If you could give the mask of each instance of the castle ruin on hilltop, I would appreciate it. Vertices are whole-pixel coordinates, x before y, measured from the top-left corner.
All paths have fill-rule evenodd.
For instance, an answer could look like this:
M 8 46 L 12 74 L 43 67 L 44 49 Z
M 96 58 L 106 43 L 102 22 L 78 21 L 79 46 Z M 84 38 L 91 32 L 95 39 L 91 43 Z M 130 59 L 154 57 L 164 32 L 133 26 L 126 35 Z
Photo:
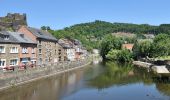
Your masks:
M 27 21 L 26 14 L 13 13 L 15 14 L 8 13 L 7 16 L 3 17 L 0 17 L 0 31 L 3 30 L 5 30 L 16 31 L 20 26 L 25 25 L 27 26 Z

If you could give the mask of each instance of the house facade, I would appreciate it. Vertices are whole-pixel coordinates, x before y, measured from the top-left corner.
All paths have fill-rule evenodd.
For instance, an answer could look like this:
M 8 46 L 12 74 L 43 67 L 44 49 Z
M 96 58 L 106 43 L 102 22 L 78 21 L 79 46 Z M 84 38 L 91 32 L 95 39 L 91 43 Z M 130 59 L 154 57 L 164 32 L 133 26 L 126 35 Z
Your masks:
M 39 65 L 46 64 L 50 64 L 55 63 L 59 61 L 58 56 L 58 48 L 57 39 L 51 35 L 51 34 L 47 32 L 42 30 L 29 27 L 23 26 L 17 31 L 20 32 L 24 33 L 24 35 L 32 39 L 32 41 L 37 43 L 36 55 L 37 57 L 37 64 Z
M 61 45 L 57 43 L 58 51 L 58 60 L 59 62 L 63 62 L 66 58 L 66 54 L 64 49 Z
M 64 61 L 75 61 L 75 56 L 76 52 L 74 51 L 76 51 L 74 47 L 73 49 L 73 43 L 67 39 L 59 39 L 58 41 L 59 45 L 61 45 L 64 50 Z
M 18 50 L 19 52 L 18 48 L 19 50 L 19 44 L 13 43 L 7 42 L 9 43 L 0 42 L 0 68 L 5 68 L 7 66 L 17 66 L 19 63 Z
M 22 64 L 36 64 L 36 56 L 33 57 L 32 49 L 36 49 L 36 43 L 34 43 L 29 39 L 25 37 L 20 33 L 13 32 L 9 32 L 3 31 L 4 32 L 0 32 L 0 67 L 2 68 L 10 66 L 20 66 Z M 28 59 L 25 61 L 23 60 Z

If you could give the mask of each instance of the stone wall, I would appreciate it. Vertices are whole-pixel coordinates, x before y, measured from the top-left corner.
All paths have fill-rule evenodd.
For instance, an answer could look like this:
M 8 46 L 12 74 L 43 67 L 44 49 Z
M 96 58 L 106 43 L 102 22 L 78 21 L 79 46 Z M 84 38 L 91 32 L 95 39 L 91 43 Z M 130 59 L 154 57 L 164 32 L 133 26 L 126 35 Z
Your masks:
M 64 62 L 56 63 L 52 65 L 37 67 L 39 66 L 25 70 L 19 70 L 15 69 L 15 71 L 9 72 L 0 72 L 0 90 L 1 90 L 14 86 L 18 85 L 22 83 L 26 83 L 32 81 L 36 81 L 34 80 L 40 79 L 44 77 L 47 77 L 52 75 L 61 73 L 71 70 L 78 68 L 80 68 L 91 63 L 92 59 L 90 58 L 85 59 L 87 60 L 83 60 L 72 62 Z
M 42 58 L 42 62 L 44 62 L 41 64 L 46 64 L 58 62 L 58 50 L 57 43 L 56 42 L 46 41 L 48 40 L 43 40 L 39 39 L 38 41 L 42 41 L 40 42 L 42 43 L 38 42 L 37 47 L 37 56 L 39 61 L 39 58 Z M 41 53 L 40 51 L 41 49 Z

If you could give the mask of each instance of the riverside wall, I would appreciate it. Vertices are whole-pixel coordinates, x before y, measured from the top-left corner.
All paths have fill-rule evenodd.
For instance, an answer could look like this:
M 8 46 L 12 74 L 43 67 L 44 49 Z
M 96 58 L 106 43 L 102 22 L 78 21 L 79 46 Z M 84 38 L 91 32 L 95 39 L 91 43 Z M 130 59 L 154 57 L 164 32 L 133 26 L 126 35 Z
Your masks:
M 87 58 L 86 60 L 72 61 L 56 63 L 51 65 L 45 66 L 39 66 L 32 68 L 28 68 L 25 70 L 18 70 L 12 71 L 0 72 L 0 91 L 4 90 L 5 89 L 19 85 L 20 85 L 41 79 L 46 77 L 50 77 L 50 76 L 62 73 L 79 68 L 83 67 L 91 63 L 92 61 L 89 57 L 89 59 Z

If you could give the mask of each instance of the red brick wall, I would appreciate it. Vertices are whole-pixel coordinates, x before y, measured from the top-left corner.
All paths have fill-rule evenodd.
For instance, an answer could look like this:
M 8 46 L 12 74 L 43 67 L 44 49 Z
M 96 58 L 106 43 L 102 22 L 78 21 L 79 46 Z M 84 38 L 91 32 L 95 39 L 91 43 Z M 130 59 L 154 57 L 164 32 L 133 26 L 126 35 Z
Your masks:
M 36 37 L 37 36 L 35 36 L 24 26 L 23 26 L 17 31 L 23 33 L 25 34 L 23 35 L 25 35 L 31 39 L 35 42 L 37 42 Z

